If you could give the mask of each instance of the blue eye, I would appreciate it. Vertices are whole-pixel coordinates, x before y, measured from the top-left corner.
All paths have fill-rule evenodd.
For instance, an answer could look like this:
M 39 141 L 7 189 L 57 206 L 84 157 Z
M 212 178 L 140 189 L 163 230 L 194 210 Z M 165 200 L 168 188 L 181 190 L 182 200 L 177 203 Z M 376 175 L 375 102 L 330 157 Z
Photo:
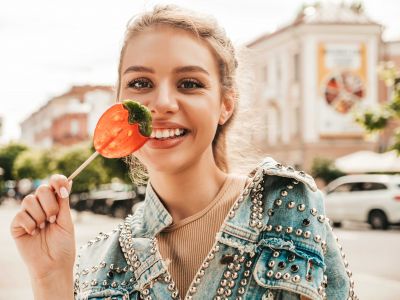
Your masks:
M 128 82 L 128 86 L 129 88 L 138 89 L 143 89 L 152 88 L 153 86 L 151 81 L 145 78 L 139 78 Z
M 182 81 L 181 81 L 178 87 L 178 88 L 183 89 L 191 89 L 204 88 L 204 85 L 198 81 L 194 79 L 186 79 Z

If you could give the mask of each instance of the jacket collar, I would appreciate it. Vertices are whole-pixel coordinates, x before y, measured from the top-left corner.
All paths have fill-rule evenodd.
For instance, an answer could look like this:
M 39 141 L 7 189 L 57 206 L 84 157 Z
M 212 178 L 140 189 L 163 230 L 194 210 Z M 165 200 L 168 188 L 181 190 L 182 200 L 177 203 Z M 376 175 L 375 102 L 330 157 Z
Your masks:
M 143 218 L 144 222 L 142 222 L 142 236 L 150 237 L 154 237 L 165 228 L 170 225 L 171 225 L 173 221 L 172 217 L 165 207 L 149 182 L 147 185 L 145 198 L 144 202 L 142 206 L 143 210 Z
M 173 220 L 172 217 L 163 204 L 153 188 L 150 182 L 148 182 L 146 190 L 145 200 L 139 209 L 138 214 L 135 213 L 133 217 L 132 223 L 133 234 L 138 237 L 139 236 L 144 237 L 153 238 L 160 232 L 167 227 L 172 224 Z M 317 191 L 317 187 L 312 177 L 303 171 L 298 171 L 290 166 L 284 166 L 270 157 L 266 157 L 249 175 L 253 175 L 261 168 L 264 174 L 271 176 L 276 176 L 281 177 L 292 178 L 305 184 L 313 191 Z M 141 226 L 136 227 L 139 223 Z

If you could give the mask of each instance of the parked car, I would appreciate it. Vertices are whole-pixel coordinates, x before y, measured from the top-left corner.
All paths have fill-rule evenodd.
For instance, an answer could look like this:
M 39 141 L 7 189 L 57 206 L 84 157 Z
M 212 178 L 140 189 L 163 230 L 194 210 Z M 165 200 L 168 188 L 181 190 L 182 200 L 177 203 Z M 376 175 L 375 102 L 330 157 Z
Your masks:
M 328 184 L 324 190 L 325 196 L 326 213 L 334 226 L 341 226 L 342 221 L 356 221 L 367 222 L 371 225 L 373 229 L 386 229 L 392 224 L 400 224 L 400 176 L 392 175 L 364 174 L 366 175 L 350 175 L 341 177 Z
M 144 199 L 144 195 L 141 190 L 133 187 L 134 186 L 120 183 L 110 183 L 112 184 L 101 185 L 99 188 L 86 193 L 76 193 L 71 195 L 71 208 L 72 208 L 78 211 L 91 211 L 98 214 L 104 214 L 113 216 L 119 218 L 123 218 L 132 212 L 132 207 L 137 203 Z

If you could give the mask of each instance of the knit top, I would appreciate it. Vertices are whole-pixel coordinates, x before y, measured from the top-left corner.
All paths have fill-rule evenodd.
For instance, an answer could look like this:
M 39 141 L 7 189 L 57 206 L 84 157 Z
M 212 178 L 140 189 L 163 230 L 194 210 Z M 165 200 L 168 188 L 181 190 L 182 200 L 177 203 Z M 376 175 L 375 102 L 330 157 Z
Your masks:
M 234 202 L 239 196 L 245 185 L 247 177 L 229 173 L 214 199 L 203 209 L 193 215 L 174 223 L 167 227 L 157 236 L 158 246 L 163 259 L 168 262 L 168 269 L 178 289 L 180 295 L 184 297 L 197 271 L 200 267 L 215 242 L 215 237 Z

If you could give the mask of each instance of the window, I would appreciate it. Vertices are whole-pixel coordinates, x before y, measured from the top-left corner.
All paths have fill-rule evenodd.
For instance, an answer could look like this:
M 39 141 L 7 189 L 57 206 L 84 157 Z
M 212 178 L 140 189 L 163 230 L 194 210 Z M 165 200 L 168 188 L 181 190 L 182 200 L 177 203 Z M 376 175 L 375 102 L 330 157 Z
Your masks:
M 298 82 L 300 79 L 300 57 L 299 53 L 296 53 L 294 56 L 294 63 L 293 61 L 294 67 L 294 78 L 293 78 L 295 82 Z
M 281 62 L 279 58 L 277 58 L 276 61 L 276 78 L 278 82 L 281 80 Z
M 344 192 L 348 192 L 361 191 L 362 189 L 362 183 L 356 182 L 354 183 L 347 183 L 340 185 L 330 192 L 337 192 L 339 193 Z
M 70 127 L 71 135 L 74 136 L 78 134 L 79 130 L 79 121 L 77 120 L 71 120 Z
M 268 66 L 266 65 L 265 64 L 262 68 L 261 73 L 261 77 L 263 82 L 266 83 L 268 82 Z
M 351 190 L 351 184 L 349 183 L 345 184 L 340 185 L 334 189 L 330 191 L 330 193 L 343 192 L 350 192 Z
M 365 191 L 384 190 L 388 187 L 384 184 L 376 182 L 354 182 L 352 183 L 346 183 L 341 185 L 337 187 L 332 191 L 330 192 L 354 192 Z
M 385 185 L 381 183 L 373 182 L 364 182 L 363 187 L 363 191 L 370 191 L 379 190 L 383 190 L 387 189 L 386 185 Z

